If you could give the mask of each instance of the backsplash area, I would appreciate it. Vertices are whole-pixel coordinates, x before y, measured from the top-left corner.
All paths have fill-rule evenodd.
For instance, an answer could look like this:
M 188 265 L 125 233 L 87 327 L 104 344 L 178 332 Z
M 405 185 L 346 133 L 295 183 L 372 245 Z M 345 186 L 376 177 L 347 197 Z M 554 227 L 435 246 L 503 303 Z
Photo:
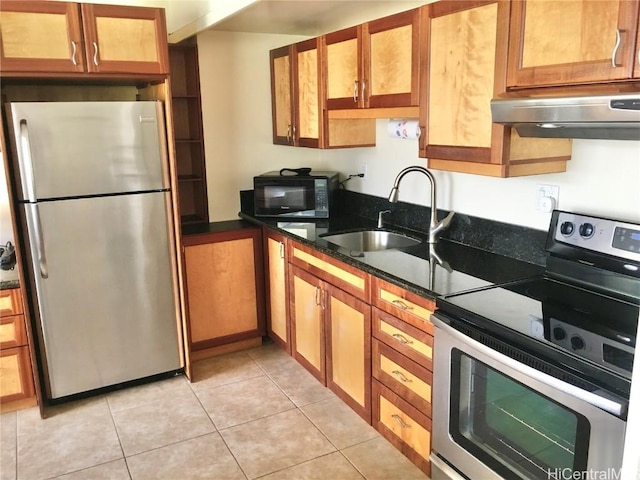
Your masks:
M 476 248 L 541 266 L 546 264 L 545 244 L 547 232 L 463 214 L 456 213 L 449 228 L 440 237 Z M 403 202 L 392 204 L 385 198 L 339 189 L 335 204 L 337 209 L 331 214 L 357 216 L 376 221 L 380 210 L 392 210 L 384 216 L 385 224 L 391 228 L 395 227 L 427 234 L 431 209 L 427 207 Z M 253 215 L 253 190 L 240 191 L 241 211 Z M 437 213 L 439 219 L 443 218 L 448 212 L 441 210 Z

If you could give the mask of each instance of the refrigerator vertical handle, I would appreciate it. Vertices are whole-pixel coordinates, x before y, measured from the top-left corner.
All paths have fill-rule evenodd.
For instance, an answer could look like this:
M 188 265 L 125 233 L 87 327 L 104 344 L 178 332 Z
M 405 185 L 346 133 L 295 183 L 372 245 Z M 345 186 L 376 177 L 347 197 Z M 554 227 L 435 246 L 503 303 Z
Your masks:
M 18 156 L 24 200 L 31 202 L 36 202 L 35 184 L 31 151 L 31 147 L 27 122 L 25 119 L 20 119 L 20 135 L 21 155 Z
M 44 242 L 38 204 L 25 205 L 25 211 L 28 217 L 28 222 L 30 223 L 32 232 L 31 245 L 35 252 L 37 259 L 37 263 L 41 278 L 45 279 L 48 278 L 48 270 L 45 252 Z

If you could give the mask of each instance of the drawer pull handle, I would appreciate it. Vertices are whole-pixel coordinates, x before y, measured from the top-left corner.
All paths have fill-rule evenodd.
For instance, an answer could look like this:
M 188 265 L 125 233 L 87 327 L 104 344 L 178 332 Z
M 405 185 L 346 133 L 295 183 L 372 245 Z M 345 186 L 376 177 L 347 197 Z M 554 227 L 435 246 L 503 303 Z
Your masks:
M 99 66 L 98 57 L 98 46 L 96 42 L 92 42 L 92 43 L 94 50 L 93 62 L 95 66 Z
M 396 333 L 395 332 L 392 336 L 397 340 L 402 343 L 405 344 L 412 344 L 413 342 L 407 339 L 407 338 L 400 334 Z
M 71 41 L 72 49 L 71 61 L 74 66 L 76 66 L 78 65 L 76 57 L 77 51 L 77 46 L 75 41 Z
M 397 306 L 403 310 L 412 310 L 412 307 L 408 305 L 402 301 L 397 299 L 396 299 L 392 301 L 393 304 Z
M 406 377 L 402 372 L 398 370 L 394 370 L 393 372 L 392 370 L 392 374 L 396 375 L 400 380 L 401 381 L 405 383 L 409 383 L 413 381 L 412 380 Z
M 409 428 L 412 426 L 410 425 L 403 421 L 403 420 L 400 416 L 396 414 L 392 414 L 391 417 L 398 423 L 400 427 L 404 429 Z
M 283 242 L 279 242 L 279 248 L 280 258 L 283 259 L 285 258 L 284 251 L 284 244 Z
M 613 49 L 612 53 L 611 62 L 612 68 L 615 68 L 623 66 L 617 62 L 616 57 L 617 59 L 617 55 L 621 42 L 622 38 L 621 38 L 625 31 L 620 29 L 616 29 L 616 42 Z

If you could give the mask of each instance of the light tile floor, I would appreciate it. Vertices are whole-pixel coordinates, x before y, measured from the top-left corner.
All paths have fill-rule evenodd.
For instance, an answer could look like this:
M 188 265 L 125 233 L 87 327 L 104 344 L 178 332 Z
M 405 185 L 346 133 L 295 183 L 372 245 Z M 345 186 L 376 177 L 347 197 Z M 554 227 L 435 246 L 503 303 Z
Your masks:
M 98 479 L 121 480 L 165 479 L 252 480 L 324 480 L 426 480 L 426 476 L 347 406 L 283 351 L 271 344 L 257 348 L 204 360 L 194 364 L 194 381 L 190 383 L 181 376 L 53 407 L 47 420 L 41 419 L 37 408 L 2 414 L 0 418 L 0 480 L 25 480 L 56 479 L 75 480 Z

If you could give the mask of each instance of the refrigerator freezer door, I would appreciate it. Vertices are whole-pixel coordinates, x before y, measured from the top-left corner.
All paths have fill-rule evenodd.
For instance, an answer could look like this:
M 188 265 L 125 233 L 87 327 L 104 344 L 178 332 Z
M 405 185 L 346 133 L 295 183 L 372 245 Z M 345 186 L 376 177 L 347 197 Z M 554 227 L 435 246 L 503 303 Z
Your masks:
M 29 240 L 38 300 L 39 340 L 45 363 L 45 382 L 49 398 L 57 398 L 181 368 L 169 239 L 165 218 L 169 192 L 148 193 L 76 199 L 22 205 L 31 234 Z M 40 237 L 34 234 L 38 216 L 41 228 Z
M 25 102 L 21 103 L 10 103 L 12 136 L 15 140 L 21 187 L 18 193 L 19 199 L 24 201 L 129 192 L 156 190 L 168 187 L 166 148 L 162 104 L 158 102 Z

